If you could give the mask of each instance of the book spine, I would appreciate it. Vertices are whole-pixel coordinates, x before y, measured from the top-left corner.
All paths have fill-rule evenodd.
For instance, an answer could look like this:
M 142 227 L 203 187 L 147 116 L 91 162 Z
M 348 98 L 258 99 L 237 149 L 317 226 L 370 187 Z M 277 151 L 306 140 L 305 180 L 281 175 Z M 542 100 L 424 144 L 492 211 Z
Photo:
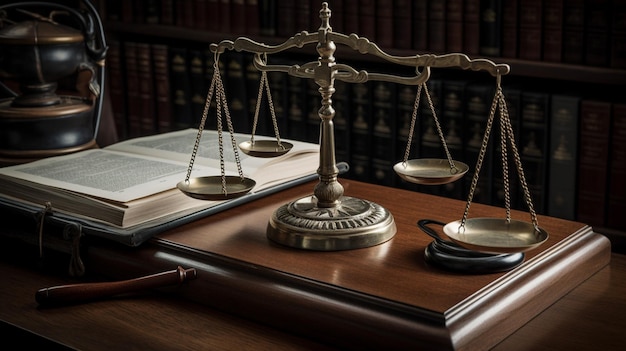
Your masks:
M 310 21 L 311 19 L 311 11 L 313 10 L 309 5 L 309 1 L 296 1 L 295 4 L 295 25 L 294 32 L 290 36 L 294 35 L 296 32 L 300 32 L 304 30 L 311 32 L 315 31 Z M 317 21 L 314 23 L 317 24 Z M 316 28 L 315 29 L 319 28 L 319 26 Z
M 519 58 L 530 60 L 542 60 L 542 44 L 543 14 L 542 0 L 532 0 L 530 1 L 524 1 L 523 5 L 519 8 L 520 13 L 519 22 Z
M 194 29 L 205 30 L 209 29 L 209 25 L 210 19 L 206 16 L 208 16 L 208 0 L 191 0 L 193 3 L 193 5 Z
M 463 25 L 463 52 L 470 56 L 479 54 L 480 50 L 480 0 L 465 0 L 464 2 L 462 15 Z
M 420 106 L 418 107 L 420 136 L 418 140 L 420 141 L 419 152 L 419 158 L 440 158 L 445 157 L 440 139 L 438 135 L 434 120 L 434 116 L 441 116 L 442 112 L 442 99 L 443 101 L 442 91 L 443 81 L 440 79 L 431 79 L 426 83 L 431 97 L 433 110 L 432 111 L 426 97 L 425 91 L 423 91 L 420 100 Z M 440 187 L 427 185 L 419 185 L 417 189 L 421 192 L 437 195 L 439 194 Z
M 163 133 L 173 130 L 172 113 L 169 66 L 168 54 L 169 50 L 167 45 L 161 44 L 152 44 L 152 55 L 154 70 L 154 76 L 156 107 L 155 113 L 157 122 L 157 129 L 159 133 Z
M 226 79 L 225 83 L 226 95 L 229 105 L 229 109 L 233 127 L 236 133 L 250 133 L 252 125 L 248 117 L 247 105 L 245 67 L 244 53 L 233 52 L 225 55 L 226 73 Z
M 605 67 L 609 65 L 610 52 L 609 43 L 609 35 L 611 20 L 611 0 L 589 0 L 585 12 L 585 51 L 584 63 L 592 66 Z
M 341 32 L 346 34 L 350 34 L 350 32 L 347 32 L 346 27 L 345 19 L 347 15 L 345 8 L 345 3 L 357 3 L 357 1 L 343 0 L 336 0 L 329 4 L 329 6 L 332 12 L 332 16 L 330 22 L 333 29 L 335 31 Z M 321 25 L 320 13 L 319 12 L 321 9 L 321 2 L 318 0 L 311 0 L 311 9 L 310 13 L 311 19 L 311 31 L 317 31 Z
M 219 18 L 220 16 L 219 25 L 219 31 L 222 33 L 230 33 L 232 30 L 232 17 L 231 4 L 231 0 L 220 0 L 219 5 Z
M 454 53 L 464 53 L 463 40 L 464 27 L 463 29 L 464 21 L 464 0 L 446 0 L 446 17 L 445 21 L 446 25 L 446 51 Z
M 370 161 L 372 150 L 371 136 L 372 124 L 372 116 L 371 105 L 372 95 L 371 90 L 372 82 L 365 82 L 367 83 L 350 84 L 350 98 L 353 109 L 352 113 L 350 143 L 350 164 L 351 166 L 348 174 L 349 178 L 361 181 L 369 181 L 369 178 L 371 166 Z
M 469 171 L 464 177 L 465 189 L 466 193 L 469 193 L 472 178 L 474 177 L 475 167 L 478 160 L 483 140 L 487 125 L 490 109 L 494 94 L 494 88 L 492 85 L 476 82 L 471 82 L 465 89 L 464 107 L 465 115 L 465 121 L 463 126 L 464 156 L 465 163 L 470 167 Z M 492 200 L 492 177 L 493 169 L 492 164 L 500 164 L 494 159 L 493 150 L 494 148 L 490 146 L 484 155 L 483 161 L 473 198 L 473 201 L 485 204 L 490 204 Z M 489 141 L 493 146 L 495 137 L 496 131 L 493 130 Z
M 151 24 L 157 24 L 161 23 L 160 4 L 158 0 L 144 0 L 144 10 L 143 8 L 144 16 L 144 23 Z
M 152 60 L 152 54 L 150 44 L 146 43 L 137 43 L 139 87 L 141 129 L 141 135 L 150 135 L 156 133 L 155 107 L 154 78 Z
M 626 182 L 623 180 L 626 179 L 626 104 L 622 103 L 617 103 L 613 105 L 613 121 L 611 131 L 611 154 L 609 162 L 609 170 L 610 175 L 608 189 L 607 227 L 620 230 L 626 230 L 626 222 L 622 217 L 626 211 Z
M 321 96 L 319 92 L 319 87 L 313 79 L 305 79 L 306 93 L 306 98 L 304 102 L 305 109 L 306 129 L 306 137 L 305 141 L 312 142 L 319 142 L 320 124 L 319 110 L 321 106 Z M 334 104 L 336 93 L 335 92 L 332 99 Z
M 411 22 L 412 33 L 411 37 L 412 49 L 413 49 L 419 52 L 423 52 L 428 51 L 428 37 L 429 39 L 428 30 L 428 0 L 417 0 L 413 2 Z
M 563 95 L 553 95 L 551 101 L 550 128 L 550 147 L 548 197 L 548 215 L 571 220 L 576 220 L 576 195 L 577 181 L 576 176 L 578 153 L 578 130 L 580 110 L 580 97 Z
M 376 31 L 376 0 L 360 0 L 358 7 L 358 28 L 359 32 L 355 32 L 361 37 L 367 38 L 371 41 L 377 42 Z
M 271 37 L 277 35 L 276 14 L 277 16 L 276 0 L 259 0 L 259 29 L 261 35 Z
M 394 186 L 396 177 L 393 171 L 393 166 L 396 155 L 395 147 L 396 143 L 395 137 L 396 133 L 396 84 L 385 82 L 376 82 L 374 85 L 374 97 L 372 105 L 373 109 L 372 140 L 373 145 L 371 174 L 370 177 L 374 183 L 389 186 Z
M 581 104 L 579 143 L 578 180 L 577 220 L 593 226 L 605 226 L 607 183 L 607 178 L 610 130 L 611 104 L 604 101 L 584 99 Z
M 568 0 L 567 4 L 564 8 L 563 27 L 563 62 L 573 64 L 582 64 L 584 55 L 584 34 L 585 12 L 585 0 Z
M 350 118 L 352 111 L 350 100 L 348 95 L 350 83 L 339 81 L 335 81 L 334 86 L 336 91 L 333 95 L 333 106 L 335 109 L 335 116 L 333 120 L 335 128 L 335 149 L 337 162 L 348 162 L 350 159 Z
M 522 93 L 521 118 L 520 155 L 526 180 L 530 193 L 534 207 L 537 213 L 546 213 L 547 192 L 547 185 L 548 159 L 549 147 L 548 143 L 549 129 L 548 119 L 549 113 L 550 94 L 542 91 L 526 91 Z M 523 209 L 527 209 L 526 200 L 521 193 L 519 208 Z
M 260 22 L 259 13 L 260 9 L 259 4 L 259 0 L 245 0 L 245 31 L 247 35 L 254 36 L 258 36 L 260 33 Z
M 169 67 L 170 65 L 171 99 L 173 108 L 174 124 L 175 129 L 189 128 L 193 126 L 192 113 L 190 99 L 190 86 L 188 68 L 188 54 L 186 48 L 178 47 L 170 47 Z
M 135 137 L 141 135 L 141 114 L 140 110 L 141 106 L 140 101 L 140 92 L 139 81 L 137 43 L 133 42 L 124 42 L 125 71 L 126 81 L 126 94 L 127 108 L 128 130 L 128 137 Z
M 220 0 L 207 0 L 206 7 L 206 13 L 205 18 L 207 31 L 208 30 L 212 32 L 219 32 L 221 27 L 220 23 L 221 19 L 220 12 Z
M 276 15 L 277 13 L 276 24 L 277 28 L 276 28 L 278 36 L 284 38 L 288 38 L 292 36 L 296 33 L 296 5 L 294 1 L 288 0 L 276 0 Z
M 389 48 L 393 47 L 394 41 L 394 9 L 393 4 L 388 1 L 380 0 L 375 0 L 375 10 L 374 14 L 375 30 L 375 39 L 380 48 Z
M 522 89 L 518 86 L 512 85 L 503 88 L 508 114 L 513 131 L 515 144 L 519 146 L 520 135 L 521 103 Z M 505 207 L 506 203 L 505 195 L 506 193 L 504 185 L 504 170 L 501 158 L 501 149 L 498 142 L 494 150 L 496 160 L 493 163 L 492 180 L 493 184 L 492 195 L 492 205 L 500 207 Z M 521 191 L 518 178 L 515 174 L 511 175 L 511 170 L 515 170 L 516 166 L 513 157 L 508 157 L 507 163 L 508 169 L 509 192 L 508 192 L 511 208 L 518 208 Z
M 244 57 L 245 67 L 246 91 L 247 104 L 246 108 L 248 112 L 248 120 L 254 122 L 255 112 L 258 104 L 259 113 L 255 133 L 257 135 L 262 135 L 275 136 L 270 112 L 268 94 L 264 89 L 260 87 L 261 73 L 253 64 L 253 58 L 249 56 Z M 257 101 L 259 89 L 262 89 L 263 94 L 261 100 Z M 270 94 L 272 94 L 272 103 L 274 103 L 274 92 L 270 89 Z
M 125 78 L 124 77 L 122 60 L 121 45 L 119 41 L 115 40 L 111 40 L 108 42 L 109 48 L 107 54 L 108 80 L 108 84 L 111 101 L 111 107 L 117 131 L 118 137 L 123 140 L 127 138 L 128 130 L 126 111 L 126 91 L 124 85 Z
M 519 4 L 518 0 L 505 0 L 502 5 L 502 34 L 501 53 L 502 57 L 511 58 L 518 58 L 518 42 Z
M 245 7 L 246 5 L 244 0 L 231 0 L 230 11 L 231 21 L 231 33 L 238 34 L 247 34 L 246 21 L 246 12 Z
M 434 53 L 444 53 L 446 49 L 446 1 L 430 1 L 428 4 L 428 45 L 427 49 Z
M 463 128 L 465 117 L 465 107 L 467 82 L 463 80 L 450 79 L 443 81 L 442 94 L 442 112 L 440 117 L 440 121 L 446 144 L 453 160 L 458 160 L 463 158 L 464 149 Z M 463 180 L 459 180 L 454 182 L 446 184 L 441 187 L 441 195 L 451 198 L 464 199 L 466 194 Z M 444 145 L 441 145 L 442 150 Z
M 164 25 L 175 25 L 175 7 L 174 0 L 160 0 L 160 23 Z
M 203 50 L 189 49 L 187 58 L 188 64 L 188 74 L 190 86 L 189 89 L 189 99 L 191 115 L 190 121 L 193 126 L 199 126 L 203 113 L 208 91 L 208 87 L 205 74 L 205 59 Z M 211 101 L 215 100 L 214 96 Z
M 610 63 L 610 67 L 615 68 L 626 68 L 626 1 L 622 0 L 616 1 L 614 3 L 611 30 L 611 42 Z
M 288 105 L 287 75 L 281 72 L 268 72 L 268 83 L 272 96 L 273 104 L 278 126 L 282 136 L 283 135 L 288 136 L 288 121 L 287 117 Z
M 488 56 L 501 56 L 501 40 L 502 0 L 481 0 L 480 25 L 480 54 Z
M 360 34 L 359 19 L 359 11 L 360 1 L 355 1 L 345 0 L 343 4 L 343 26 L 346 34 L 351 34 L 353 33 Z
M 305 86 L 306 82 L 305 80 L 289 75 L 287 78 L 287 83 L 288 101 L 287 99 L 288 106 L 286 111 L 288 122 L 288 134 L 289 138 L 303 141 L 307 139 L 307 119 L 305 107 L 305 98 L 307 94 Z
M 563 21 L 564 5 L 563 0 L 543 0 L 543 60 L 550 62 L 562 62 L 563 37 Z
M 393 29 L 392 40 L 392 45 L 394 48 L 407 50 L 412 48 L 412 29 L 411 25 L 412 15 L 412 8 L 413 2 L 410 0 L 393 0 L 393 12 L 392 25 Z

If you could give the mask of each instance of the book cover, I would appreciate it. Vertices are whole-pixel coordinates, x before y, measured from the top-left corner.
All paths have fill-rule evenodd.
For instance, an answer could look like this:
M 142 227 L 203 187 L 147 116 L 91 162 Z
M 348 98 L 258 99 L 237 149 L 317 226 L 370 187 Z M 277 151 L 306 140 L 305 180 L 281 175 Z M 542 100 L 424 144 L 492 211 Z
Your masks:
M 228 105 L 233 128 L 237 133 L 251 133 L 252 122 L 249 118 L 247 107 L 248 101 L 246 87 L 245 66 L 244 53 L 240 52 L 229 52 L 222 55 L 224 61 L 226 72 L 224 83 L 226 97 L 228 101 Z M 226 122 L 226 115 L 223 113 L 223 122 Z M 223 127 L 226 128 L 226 123 Z
M 231 4 L 231 0 L 219 0 L 219 31 L 222 33 L 230 33 L 232 30 L 232 17 Z
M 187 54 L 188 65 L 189 89 L 189 102 L 191 106 L 191 116 L 190 120 L 193 127 L 198 127 L 202 117 L 207 96 L 210 81 L 207 82 L 205 70 L 205 59 L 203 51 L 195 49 L 188 49 Z M 213 125 L 216 124 L 212 121 L 209 125 Z M 212 97 L 212 101 L 214 101 L 216 97 Z
M 531 1 L 524 1 L 523 5 L 519 7 L 519 58 L 538 61 L 542 59 L 542 51 L 543 45 L 542 41 L 543 23 L 543 0 L 533 0 Z
M 252 36 L 258 36 L 260 33 L 260 18 L 259 13 L 260 9 L 259 4 L 259 0 L 245 0 L 245 34 Z
M 599 100 L 583 99 L 581 103 L 579 142 L 578 177 L 577 220 L 593 226 L 604 226 L 606 213 L 608 165 L 610 141 L 611 113 L 611 103 Z
M 611 37 L 610 67 L 617 68 L 626 68 L 626 1 L 622 0 L 615 0 L 612 14 Z
M 319 91 L 319 85 L 312 79 L 304 79 L 304 83 L 306 88 L 306 95 L 304 103 L 305 107 L 306 129 L 306 136 L 305 140 L 309 142 L 316 142 L 319 140 L 320 128 L 320 122 L 319 111 L 321 107 L 321 95 Z M 336 90 L 332 97 L 333 105 L 335 105 L 335 97 L 337 92 Z M 336 110 L 335 106 L 332 107 Z
M 276 15 L 277 13 L 276 26 L 277 34 L 278 36 L 286 39 L 292 36 L 296 33 L 296 2 L 288 0 L 276 0 Z
M 160 24 L 165 25 L 175 25 L 175 3 L 174 5 L 175 0 L 160 0 Z
M 615 103 L 613 106 L 612 117 L 613 119 L 611 131 L 611 141 L 609 167 L 608 203 L 607 208 L 607 220 L 606 224 L 609 228 L 621 230 L 626 230 L 626 223 L 622 217 L 626 210 L 626 173 L 626 104 L 622 103 Z
M 347 0 L 343 2 L 343 22 L 342 22 L 344 30 L 347 35 L 354 33 L 358 34 L 360 33 L 359 20 L 359 6 L 360 6 L 358 1 L 351 1 Z M 331 3 L 331 12 L 333 8 Z
M 288 127 L 287 134 L 289 138 L 300 140 L 307 140 L 307 114 L 305 100 L 307 97 L 307 90 L 306 88 L 307 80 L 289 75 L 286 77 L 287 87 L 287 109 L 286 111 Z
M 191 0 L 193 8 L 194 24 L 194 29 L 203 30 L 209 30 L 209 25 L 210 19 L 208 18 L 209 14 L 209 0 Z
M 548 209 L 547 214 L 551 216 L 571 220 L 576 220 L 576 201 L 578 150 L 578 132 L 581 98 L 577 96 L 559 95 L 553 95 L 551 99 L 550 130 L 549 182 L 548 187 Z

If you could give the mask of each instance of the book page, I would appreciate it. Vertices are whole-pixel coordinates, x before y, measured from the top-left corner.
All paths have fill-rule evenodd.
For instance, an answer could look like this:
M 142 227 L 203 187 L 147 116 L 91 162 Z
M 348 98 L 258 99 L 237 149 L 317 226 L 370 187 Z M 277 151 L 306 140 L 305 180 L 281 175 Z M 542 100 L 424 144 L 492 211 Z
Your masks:
M 238 147 L 239 143 L 250 140 L 250 135 L 234 133 L 235 148 L 239 157 L 244 175 L 258 181 L 255 190 L 259 190 L 268 184 L 303 175 L 314 173 L 317 167 L 319 148 L 317 144 L 284 139 L 280 139 L 293 144 L 293 149 L 281 157 L 265 158 L 251 157 L 242 152 Z M 187 129 L 179 131 L 132 139 L 109 146 L 105 149 L 147 155 L 189 163 L 198 132 L 198 129 Z M 218 132 L 213 130 L 203 130 L 192 173 L 193 178 L 196 174 L 196 165 L 220 170 L 220 152 L 218 136 Z M 234 149 L 230 133 L 222 132 L 222 150 L 227 174 L 238 174 Z M 255 141 L 262 140 L 275 140 L 274 138 L 263 136 L 255 136 Z
M 79 153 L 44 159 L 29 163 L 0 169 L 0 174 L 64 189 L 110 200 L 120 202 L 126 202 L 175 188 L 177 183 L 185 179 L 188 165 L 184 163 L 160 159 L 139 155 L 126 154 L 108 150 L 90 150 Z M 211 174 L 219 174 L 220 170 L 203 167 L 198 167 L 197 172 L 204 175 Z

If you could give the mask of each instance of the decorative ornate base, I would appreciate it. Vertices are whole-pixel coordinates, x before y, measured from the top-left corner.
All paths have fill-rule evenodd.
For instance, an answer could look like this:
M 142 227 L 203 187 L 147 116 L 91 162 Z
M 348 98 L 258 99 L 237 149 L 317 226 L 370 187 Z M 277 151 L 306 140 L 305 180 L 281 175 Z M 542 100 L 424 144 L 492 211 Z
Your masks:
M 326 208 L 317 206 L 317 200 L 315 196 L 311 195 L 282 206 L 273 213 L 269 221 L 267 229 L 267 237 L 274 242 L 295 248 L 322 251 L 333 251 L 354 249 L 368 247 L 380 244 L 389 240 L 396 234 L 396 226 L 393 217 L 389 211 L 377 204 L 369 201 L 351 197 L 342 196 L 337 206 Z

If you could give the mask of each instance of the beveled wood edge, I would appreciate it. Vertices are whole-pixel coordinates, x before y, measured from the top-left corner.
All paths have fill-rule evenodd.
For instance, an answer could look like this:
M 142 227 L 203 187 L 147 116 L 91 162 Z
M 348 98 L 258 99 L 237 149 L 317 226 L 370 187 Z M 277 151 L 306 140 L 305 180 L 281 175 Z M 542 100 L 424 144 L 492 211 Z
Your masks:
M 487 349 L 494 346 L 609 263 L 611 256 L 610 241 L 604 236 L 593 232 L 591 226 L 584 226 L 579 230 L 512 271 L 504 275 L 446 312 L 447 325 L 450 331 L 453 345 L 456 350 L 471 349 Z M 482 317 L 477 320 L 472 317 L 477 315 Z M 530 289 L 533 294 L 527 294 Z

